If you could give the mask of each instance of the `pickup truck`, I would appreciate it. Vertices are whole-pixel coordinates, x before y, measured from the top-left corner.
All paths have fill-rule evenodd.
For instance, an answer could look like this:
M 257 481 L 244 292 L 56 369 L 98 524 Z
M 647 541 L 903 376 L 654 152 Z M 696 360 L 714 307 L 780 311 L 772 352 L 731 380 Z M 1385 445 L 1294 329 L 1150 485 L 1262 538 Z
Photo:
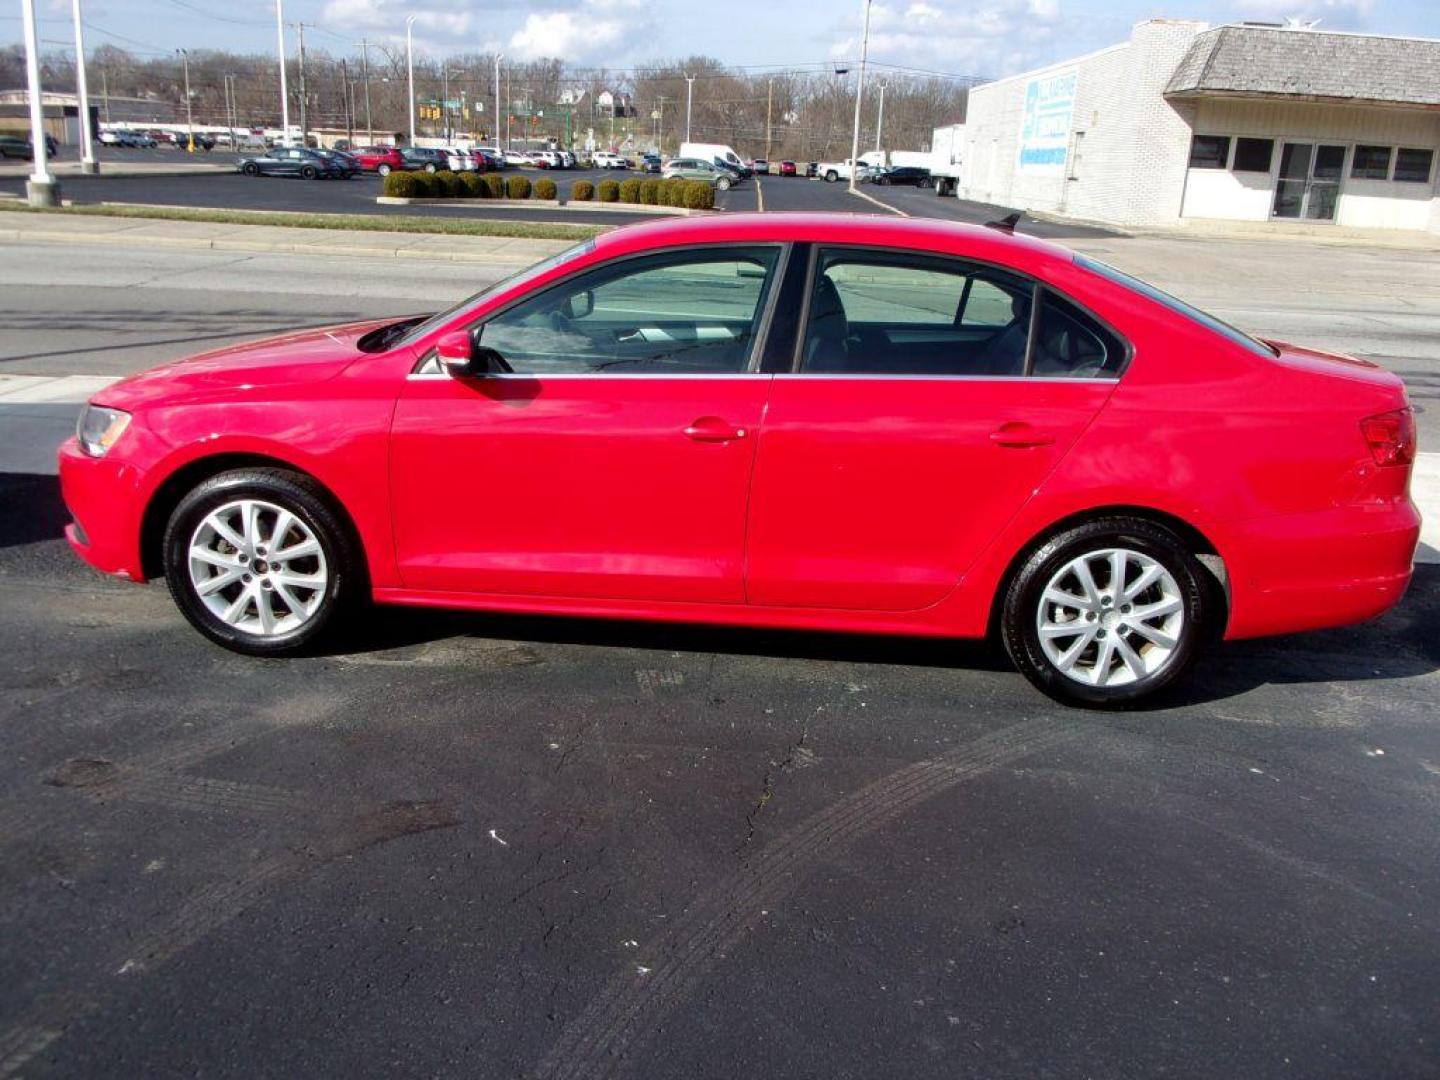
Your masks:
M 840 162 L 821 162 L 818 167 L 817 174 L 827 182 L 833 182 L 843 179 L 850 179 L 853 163 L 852 159 L 845 159 Z M 856 177 L 857 182 L 863 182 L 869 178 L 871 170 L 867 164 L 861 160 Z

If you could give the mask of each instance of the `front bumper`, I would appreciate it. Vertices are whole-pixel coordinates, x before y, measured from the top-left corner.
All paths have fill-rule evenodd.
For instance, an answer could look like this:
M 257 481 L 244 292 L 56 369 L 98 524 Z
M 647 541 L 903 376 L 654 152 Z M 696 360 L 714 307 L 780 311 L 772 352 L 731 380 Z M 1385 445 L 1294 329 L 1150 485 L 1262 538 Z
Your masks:
M 1231 609 L 1226 638 L 1238 639 L 1348 625 L 1376 617 L 1400 602 L 1409 584 L 1420 531 L 1420 514 L 1408 496 L 1379 502 L 1339 507 L 1319 512 L 1252 519 L 1210 531 L 1225 557 L 1229 576 Z
M 139 582 L 145 580 L 140 548 L 141 522 L 145 500 L 141 486 L 142 474 L 136 467 L 110 455 L 99 459 L 86 454 L 73 437 L 62 444 L 58 452 L 62 496 L 74 523 L 66 527 L 67 541 L 78 556 L 97 570 Z

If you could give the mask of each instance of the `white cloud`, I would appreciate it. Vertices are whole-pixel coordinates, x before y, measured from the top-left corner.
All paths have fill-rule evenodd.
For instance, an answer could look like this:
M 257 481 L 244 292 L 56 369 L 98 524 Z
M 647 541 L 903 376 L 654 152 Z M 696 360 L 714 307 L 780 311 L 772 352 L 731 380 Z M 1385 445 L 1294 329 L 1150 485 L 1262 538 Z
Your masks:
M 880 2 L 871 8 L 870 57 L 876 61 L 949 73 L 996 76 L 1046 61 L 1053 50 L 1056 33 L 1065 23 L 1059 0 L 987 0 L 971 6 L 949 5 L 944 7 L 922 0 L 914 0 L 903 9 Z M 842 23 L 829 51 L 832 58 L 857 59 L 860 48 L 858 16 L 850 16 Z
M 528 14 L 522 27 L 510 36 L 507 52 L 519 60 L 557 57 L 572 62 L 612 62 L 629 51 L 632 44 L 647 36 L 651 24 L 647 0 L 584 0 L 572 10 L 554 10 Z
M 1377 6 L 1375 0 L 1231 0 L 1229 7 L 1233 18 L 1282 22 L 1290 18 L 1307 21 L 1320 20 L 1321 27 L 1354 28 L 1364 24 L 1366 18 Z

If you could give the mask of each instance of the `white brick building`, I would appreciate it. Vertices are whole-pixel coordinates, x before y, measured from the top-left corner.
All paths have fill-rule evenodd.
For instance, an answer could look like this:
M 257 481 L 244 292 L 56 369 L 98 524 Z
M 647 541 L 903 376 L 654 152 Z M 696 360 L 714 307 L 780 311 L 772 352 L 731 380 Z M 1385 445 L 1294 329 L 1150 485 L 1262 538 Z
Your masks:
M 1440 232 L 1440 42 L 1243 24 L 1208 28 L 1204 22 L 1153 20 L 1137 24 L 1128 41 L 1086 56 L 976 87 L 970 93 L 958 194 L 963 198 L 1126 225 L 1172 225 L 1187 219 L 1332 222 L 1344 225 Z

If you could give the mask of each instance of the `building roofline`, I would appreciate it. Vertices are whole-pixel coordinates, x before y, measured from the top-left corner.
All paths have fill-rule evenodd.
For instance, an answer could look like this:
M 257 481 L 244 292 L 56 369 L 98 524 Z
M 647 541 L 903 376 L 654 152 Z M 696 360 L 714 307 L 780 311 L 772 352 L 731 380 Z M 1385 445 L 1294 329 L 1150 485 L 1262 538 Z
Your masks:
M 1322 29 L 1317 27 L 1307 27 L 1276 25 L 1267 25 L 1251 22 L 1233 21 L 1212 26 L 1201 33 L 1208 34 L 1227 29 L 1238 29 L 1248 31 L 1324 35 L 1440 44 L 1440 38 L 1411 35 L 1385 34 L 1359 31 Z

